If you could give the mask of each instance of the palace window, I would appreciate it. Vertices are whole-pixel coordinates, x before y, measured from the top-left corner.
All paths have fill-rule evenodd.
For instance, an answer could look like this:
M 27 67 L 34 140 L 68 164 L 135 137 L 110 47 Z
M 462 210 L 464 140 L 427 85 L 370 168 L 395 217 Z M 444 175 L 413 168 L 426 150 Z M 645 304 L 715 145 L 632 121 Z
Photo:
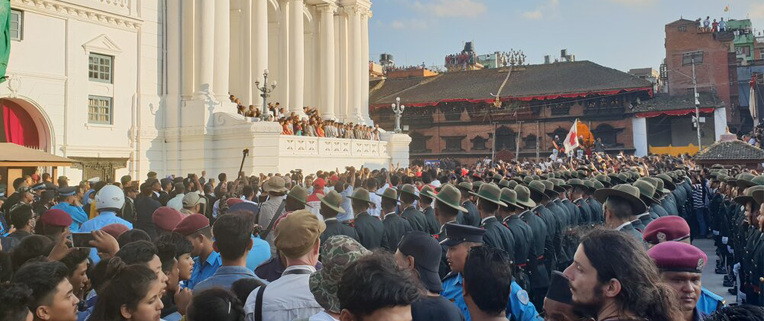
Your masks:
M 536 143 L 537 139 L 535 135 L 529 135 L 524 138 L 524 149 L 535 149 L 536 147 Z
M 89 57 L 89 80 L 99 82 L 112 83 L 113 79 L 113 57 L 99 54 L 91 53 Z
M 88 122 L 94 124 L 112 124 L 112 98 L 108 97 L 96 96 L 89 96 L 88 111 Z
M 456 137 L 442 137 L 445 141 L 445 147 L 444 151 L 452 152 L 456 152 L 463 151 L 462 146 L 462 140 L 466 137 L 464 136 L 460 136 Z
M 613 147 L 617 145 L 617 137 L 619 130 L 614 129 L 613 127 L 607 124 L 600 124 L 593 132 L 595 138 L 601 138 L 603 144 L 608 146 Z
M 515 150 L 516 143 L 515 138 L 516 140 L 516 134 L 509 128 L 503 126 L 496 129 L 496 150 L 499 151 L 503 149 L 506 149 L 511 151 Z
M 487 149 L 486 145 L 487 141 L 487 139 L 482 137 L 483 136 L 477 136 L 471 140 L 472 144 L 472 150 L 485 150 Z
M 422 153 L 429 152 L 429 151 L 426 146 L 426 142 L 430 137 L 425 136 L 420 133 L 418 133 L 414 132 L 410 134 L 412 141 L 410 145 L 410 152 L 413 153 Z
M 16 10 L 11 10 L 10 32 L 10 36 L 12 40 L 20 41 L 22 38 L 22 27 L 23 27 L 22 23 L 23 15 L 22 11 Z

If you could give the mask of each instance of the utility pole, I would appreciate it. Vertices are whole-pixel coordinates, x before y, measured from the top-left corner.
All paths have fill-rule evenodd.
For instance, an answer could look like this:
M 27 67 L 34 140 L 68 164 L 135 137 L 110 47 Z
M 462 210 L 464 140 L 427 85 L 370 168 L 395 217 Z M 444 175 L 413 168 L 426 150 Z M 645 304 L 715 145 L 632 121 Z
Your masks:
M 694 55 L 691 61 L 692 65 L 693 79 L 694 95 L 694 99 L 696 115 L 695 119 L 696 125 L 699 153 L 702 149 L 701 137 L 700 126 L 700 122 L 699 107 L 700 103 L 698 98 L 699 96 L 697 90 L 697 83 L 695 67 L 695 60 Z
M 522 125 L 524 121 L 519 121 L 517 122 L 519 125 L 519 130 L 516 141 L 516 151 L 515 157 L 519 162 L 519 156 L 520 142 L 520 138 L 522 135 Z
M 539 143 L 540 139 L 540 132 L 539 123 L 537 120 L 536 124 L 537 130 L 536 143 L 535 145 L 536 149 L 536 161 L 539 161 L 540 159 Z
M 491 121 L 492 130 L 493 134 L 492 143 L 491 154 L 491 158 L 492 164 L 495 160 L 496 140 L 497 140 L 496 133 L 496 122 Z

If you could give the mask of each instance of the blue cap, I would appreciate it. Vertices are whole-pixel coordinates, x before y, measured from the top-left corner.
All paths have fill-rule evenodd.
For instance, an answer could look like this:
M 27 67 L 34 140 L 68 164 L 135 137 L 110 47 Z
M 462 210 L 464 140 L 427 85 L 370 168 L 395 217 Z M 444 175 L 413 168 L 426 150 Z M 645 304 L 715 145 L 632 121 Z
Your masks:
M 477 227 L 452 223 L 448 223 L 445 225 L 446 239 L 440 243 L 446 246 L 454 246 L 466 242 L 483 243 L 482 238 L 486 231 L 483 229 Z
M 59 196 L 72 196 L 76 194 L 76 188 L 74 187 L 65 187 L 59 189 Z
M 31 187 L 31 190 L 34 191 L 44 190 L 46 187 L 44 183 L 40 183 Z

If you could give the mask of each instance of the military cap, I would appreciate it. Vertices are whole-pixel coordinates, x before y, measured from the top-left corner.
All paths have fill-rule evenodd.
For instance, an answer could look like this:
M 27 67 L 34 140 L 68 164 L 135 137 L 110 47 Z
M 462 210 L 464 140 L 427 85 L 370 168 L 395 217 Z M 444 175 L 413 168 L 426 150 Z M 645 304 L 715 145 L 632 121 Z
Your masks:
M 746 188 L 755 185 L 752 181 L 756 176 L 750 173 L 746 172 L 742 173 L 740 173 L 737 177 L 736 185 L 739 187 Z
M 653 203 L 660 203 L 655 197 L 655 187 L 649 182 L 645 180 L 640 178 L 635 182 L 631 185 L 638 188 L 640 193 L 640 197 L 646 204 Z
M 347 198 L 349 198 L 354 200 L 363 202 L 371 204 L 375 203 L 374 202 L 370 200 L 370 195 L 369 191 L 364 188 L 358 188 L 352 195 Z
M 76 188 L 74 187 L 64 187 L 59 189 L 59 196 L 65 196 L 63 197 L 74 196 L 76 193 Z
M 764 190 L 764 186 L 760 185 L 756 185 L 745 189 L 744 194 L 736 197 L 734 199 L 735 202 L 741 205 L 745 205 L 750 202 L 755 202 L 755 199 L 753 197 L 753 193 L 758 190 Z
M 523 183 L 525 183 L 527 185 L 531 183 L 531 182 L 535 180 L 530 176 L 527 176 L 523 178 Z
M 468 210 L 461 206 L 460 203 L 461 194 L 459 190 L 451 184 L 442 185 L 440 192 L 434 196 L 435 199 L 442 203 L 459 211 L 464 212 Z
M 274 242 L 275 247 L 288 257 L 292 258 L 301 256 L 308 252 L 314 245 L 326 228 L 326 224 L 308 210 L 303 209 L 290 213 L 280 220 L 275 228 L 276 236 Z
M 546 295 L 546 299 L 555 301 L 566 304 L 572 304 L 572 294 L 570 288 L 570 284 L 569 280 L 565 277 L 563 273 L 559 271 L 553 271 L 551 275 L 550 284 Z
M 71 225 L 73 221 L 70 215 L 66 212 L 60 209 L 50 209 L 45 211 L 40 219 L 43 224 L 47 226 L 60 227 L 67 227 Z
M 764 190 L 760 190 L 754 190 L 752 194 L 753 197 L 755 201 L 759 204 L 760 204 L 764 203 Z
M 517 208 L 518 209 L 523 209 L 523 207 L 518 205 L 517 204 L 517 193 L 512 189 L 506 188 L 502 188 L 501 191 L 501 201 L 505 203 L 505 207 L 509 207 L 511 209 Z
M 619 174 L 611 173 L 607 175 L 610 178 L 609 182 L 611 185 L 626 183 L 620 179 L 622 178 L 617 175 Z
M 605 188 L 604 184 L 601 182 L 596 180 L 592 180 L 591 182 L 593 185 L 593 189 L 592 193 L 597 190 Z
M 190 192 L 186 194 L 185 194 L 183 198 L 182 199 L 182 206 L 185 208 L 191 208 L 197 205 L 198 204 L 206 204 L 206 198 L 203 197 L 199 194 L 195 192 Z
M 447 223 L 445 226 L 446 239 L 440 242 L 442 245 L 449 246 L 454 246 L 466 242 L 483 243 L 483 236 L 485 233 L 485 229 L 472 226 L 463 225 L 452 223 Z
M 570 177 L 575 178 L 579 178 L 579 175 L 577 171 L 570 171 Z
M 724 168 L 723 165 L 719 164 L 713 164 L 711 167 L 711 168 L 716 169 L 722 169 Z
M 567 192 L 566 191 L 566 187 L 570 187 L 569 185 L 565 184 L 565 182 L 561 180 L 554 178 L 552 178 L 547 180 L 553 183 L 553 188 L 556 192 L 561 193 Z
M 750 180 L 751 186 L 760 185 L 764 185 L 764 175 L 759 175 Z
M 38 191 L 45 190 L 46 187 L 44 183 L 39 183 L 37 184 L 36 184 L 31 187 L 31 191 L 35 192 Z
M 610 188 L 605 188 L 597 190 L 594 194 L 595 199 L 599 202 L 604 204 L 609 197 L 615 197 L 620 198 L 630 203 L 633 211 L 634 215 L 640 214 L 646 212 L 647 208 L 644 202 L 640 198 L 640 191 L 637 187 L 627 184 L 620 184 Z
M 398 250 L 402 255 L 414 257 L 415 268 L 420 276 L 420 280 L 428 291 L 437 293 L 443 290 L 441 280 L 438 273 L 438 269 L 441 259 L 441 247 L 437 240 L 427 233 L 420 231 L 412 231 L 403 236 L 398 245 Z
M 116 239 L 123 233 L 129 230 L 129 228 L 125 225 L 118 223 L 115 223 L 104 226 L 100 230 L 110 235 Z
M 480 187 L 484 184 L 486 184 L 485 182 L 479 181 L 475 181 L 472 185 L 472 191 L 476 192 L 479 191 Z
M 586 178 L 588 176 L 588 172 L 587 172 L 583 170 L 578 170 L 576 171 L 578 175 L 576 176 L 579 178 Z
M 250 212 L 251 214 L 249 215 L 254 215 L 259 212 L 259 208 L 257 204 L 250 202 L 240 202 L 229 207 L 227 212 L 230 213 L 238 211 Z
M 497 173 L 492 176 L 493 181 L 494 180 L 499 181 L 504 178 L 503 177 L 503 176 Z
M 459 182 L 456 187 L 459 189 L 468 191 L 472 191 L 473 186 L 472 183 L 465 181 L 461 181 L 463 182 Z
M 403 194 L 404 193 L 408 194 L 412 196 L 416 199 L 419 197 L 417 189 L 414 185 L 410 184 L 404 184 L 399 190 L 399 194 Z
M 383 192 L 382 194 L 376 194 L 379 196 L 383 198 L 389 199 L 391 200 L 398 201 L 397 191 L 393 188 L 386 188 Z M 433 198 L 434 198 L 434 196 L 430 196 Z
M 501 179 L 498 183 L 499 186 L 502 187 L 509 187 L 509 181 L 505 179 Z
M 520 205 L 524 206 L 528 208 L 532 208 L 536 206 L 536 204 L 530 197 L 531 193 L 528 187 L 522 185 L 518 185 L 513 189 L 516 193 L 517 198 L 516 203 Z
M 148 171 L 147 178 L 155 178 L 157 177 L 157 173 L 153 171 L 150 171 L 149 173 Z
M 178 211 L 174 208 L 166 206 L 161 206 L 155 210 L 152 214 L 152 221 L 156 227 L 166 231 L 172 231 L 183 219 L 183 215 Z
M 191 235 L 205 228 L 209 228 L 210 224 L 209 220 L 206 216 L 197 214 L 193 214 L 181 220 L 177 225 L 172 231 L 178 233 L 182 235 L 187 236 Z
M 695 246 L 686 243 L 671 241 L 667 241 L 654 246 L 648 250 L 648 255 L 655 263 L 658 268 L 662 271 L 701 273 L 708 260 L 707 255 Z
M 665 217 L 660 217 L 651 222 L 645 227 L 643 237 L 644 241 L 650 244 L 656 244 L 668 241 L 681 241 L 690 238 L 690 227 L 683 217 L 675 216 L 663 216 Z
M 333 210 L 339 213 L 345 213 L 344 209 L 341 206 L 342 200 L 342 196 L 336 190 L 332 190 L 325 194 L 316 194 L 317 198 L 321 201 L 321 203 L 327 206 Z M 392 190 L 395 194 L 395 190 L 391 188 L 387 188 L 382 196 L 383 198 L 385 194 L 389 194 L 388 190 Z
M 321 245 L 320 253 L 322 258 L 323 268 L 311 274 L 309 278 L 309 287 L 311 292 L 319 305 L 328 311 L 339 314 L 341 312 L 339 299 L 337 295 L 337 290 L 345 267 L 365 256 L 372 254 L 372 252 L 365 248 L 357 241 L 350 237 L 343 235 L 336 235 L 327 239 L 325 243 Z
M 125 185 L 131 181 L 132 181 L 132 179 L 130 175 L 125 175 L 120 178 L 120 182 L 124 185 Z
M 518 185 L 520 183 L 516 182 L 518 181 L 510 180 L 507 185 L 507 188 L 514 189 L 514 187 Z
M 580 179 L 574 178 L 575 179 L 570 179 L 568 182 L 569 185 L 575 187 L 581 187 L 586 189 L 590 188 L 584 184 L 584 181 Z
M 559 192 L 554 189 L 554 183 L 548 180 L 543 180 L 539 181 L 545 186 L 545 193 L 551 198 L 556 198 L 559 194 Z
M 587 189 L 587 190 L 589 194 L 593 194 L 596 191 L 595 182 L 600 184 L 600 186 L 602 186 L 602 182 L 601 184 L 599 181 L 592 179 L 588 180 L 583 180 L 582 183 Z M 604 186 L 602 187 L 603 189 L 604 187 Z
M 671 191 L 675 190 L 676 186 L 670 176 L 664 173 L 665 174 L 659 174 L 655 176 L 656 178 L 661 179 L 664 183 L 664 188 L 666 188 Z
M 501 191 L 499 187 L 493 184 L 482 184 L 480 188 L 477 193 L 471 192 L 471 194 L 476 196 L 481 199 L 494 203 L 501 206 L 508 206 L 503 202 L 501 200 Z
M 545 200 L 549 200 L 549 196 L 546 192 L 545 194 L 546 188 L 545 184 L 540 181 L 532 181 L 528 186 L 529 189 L 531 193 L 531 195 L 535 203 L 535 199 Z
M 291 198 L 299 202 L 308 207 L 312 207 L 311 206 L 307 204 L 308 190 L 305 188 L 299 185 L 295 185 L 289 192 L 287 195 L 287 198 Z M 368 197 L 368 190 L 367 192 L 367 199 Z

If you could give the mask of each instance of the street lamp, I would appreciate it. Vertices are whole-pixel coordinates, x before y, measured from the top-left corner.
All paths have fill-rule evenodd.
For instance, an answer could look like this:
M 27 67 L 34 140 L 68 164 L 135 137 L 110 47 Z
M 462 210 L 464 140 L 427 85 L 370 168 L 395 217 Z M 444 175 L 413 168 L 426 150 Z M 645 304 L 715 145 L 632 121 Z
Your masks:
M 267 98 L 270 97 L 271 92 L 276 88 L 278 82 L 273 81 L 269 89 L 267 85 L 268 69 L 265 69 L 263 74 L 264 80 L 262 88 L 258 79 L 255 83 L 257 89 L 261 92 L 260 96 L 263 98 L 262 109 L 262 114 L 260 119 L 264 121 L 268 119 Z
M 694 93 L 695 117 L 695 122 L 697 133 L 698 145 L 699 151 L 702 150 L 701 135 L 700 129 L 700 125 L 699 106 L 700 108 L 699 95 L 697 89 L 697 82 L 695 66 L 696 64 L 696 57 L 700 57 L 700 63 L 702 63 L 703 53 L 702 51 L 697 51 L 683 54 L 683 65 L 688 65 L 684 62 L 689 58 L 690 59 L 690 63 L 692 67 L 692 76 Z M 686 76 L 680 72 L 676 72 Z
M 396 118 L 395 121 L 395 127 L 394 132 L 397 133 L 401 133 L 400 119 L 402 115 L 405 108 L 405 106 L 400 103 L 400 97 L 396 97 L 396 103 L 393 103 L 391 106 Z

